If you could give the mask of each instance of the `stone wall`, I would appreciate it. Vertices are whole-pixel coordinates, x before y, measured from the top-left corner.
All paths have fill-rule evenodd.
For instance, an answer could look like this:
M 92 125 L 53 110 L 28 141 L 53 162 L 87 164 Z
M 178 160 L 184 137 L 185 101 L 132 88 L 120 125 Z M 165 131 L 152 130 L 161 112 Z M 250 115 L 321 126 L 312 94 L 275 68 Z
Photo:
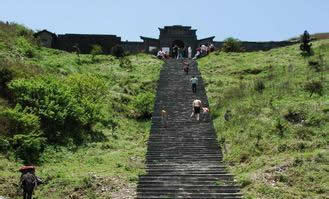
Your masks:
M 90 52 L 92 48 L 92 45 L 100 45 L 102 48 L 104 54 L 110 54 L 111 52 L 112 47 L 116 45 L 121 43 L 121 38 L 114 35 L 99 35 L 77 34 L 65 34 L 63 35 L 58 35 L 57 42 L 56 40 L 55 47 L 57 49 L 64 50 L 69 52 L 73 52 L 76 51 L 75 47 L 73 46 L 78 46 L 79 50 L 80 48 L 80 53 L 85 54 L 91 53 Z
M 160 36 L 159 39 L 144 37 L 140 37 L 144 42 L 134 41 L 121 41 L 121 37 L 114 35 L 81 34 L 63 34 L 57 35 L 46 30 L 40 31 L 34 35 L 39 38 L 44 46 L 54 48 L 71 52 L 75 52 L 77 47 L 80 49 L 80 53 L 85 54 L 91 53 L 92 45 L 96 44 L 101 46 L 104 54 L 110 54 L 112 48 L 116 45 L 122 45 L 125 50 L 131 53 L 148 52 L 156 51 L 163 47 L 167 47 L 171 48 L 175 42 L 183 42 L 185 47 L 191 46 L 194 54 L 197 47 L 202 44 L 213 43 L 219 50 L 223 45 L 223 41 L 213 41 L 214 37 L 210 37 L 198 40 L 197 41 L 196 30 L 188 26 L 166 26 L 163 29 L 159 28 L 160 32 Z M 252 51 L 257 51 L 261 50 L 264 51 L 279 47 L 289 46 L 298 42 L 284 41 L 254 42 L 242 41 L 242 46 L 247 52 Z
M 126 42 L 121 42 L 121 44 L 125 51 L 126 51 L 130 53 L 146 52 L 145 51 L 145 47 L 144 42 L 140 42 L 128 41 L 124 41 Z
M 244 50 L 248 52 L 257 51 L 267 51 L 272 49 L 275 48 L 289 46 L 297 43 L 299 42 L 281 41 L 277 41 L 261 42 L 257 42 L 241 41 L 242 46 Z M 224 42 L 221 42 L 215 41 L 214 44 L 217 49 L 223 48 L 222 47 Z

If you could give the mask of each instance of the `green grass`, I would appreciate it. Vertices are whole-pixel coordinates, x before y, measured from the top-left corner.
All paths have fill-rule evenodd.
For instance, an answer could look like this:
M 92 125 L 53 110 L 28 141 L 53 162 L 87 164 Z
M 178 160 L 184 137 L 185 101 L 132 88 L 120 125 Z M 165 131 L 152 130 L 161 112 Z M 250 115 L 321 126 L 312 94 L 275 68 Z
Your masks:
M 276 49 L 266 52 L 232 53 L 215 52 L 206 57 L 199 60 L 199 66 L 205 83 L 215 127 L 217 132 L 218 139 L 224 150 L 224 159 L 242 186 L 242 190 L 247 198 L 328 198 L 329 192 L 329 150 L 328 146 L 329 140 L 329 73 L 329 40 L 313 42 L 314 55 L 310 57 L 301 57 L 298 45 Z M 305 85 L 313 81 L 320 81 L 323 87 L 322 95 L 314 93 L 310 98 L 310 93 L 305 89 Z M 231 110 L 232 114 L 230 121 L 225 121 L 223 116 L 227 110 Z M 317 61 L 321 72 L 316 72 L 314 66 L 310 66 L 309 61 Z M 265 89 L 259 88 L 262 83 Z
M 9 38 L 5 40 L 0 40 L 0 66 L 8 68 L 14 72 L 15 79 L 24 78 L 31 78 L 35 76 L 54 75 L 60 78 L 72 74 L 92 74 L 104 77 L 108 90 L 107 96 L 104 100 L 105 106 L 101 112 L 116 121 L 117 125 L 114 129 L 96 123 L 93 128 L 103 133 L 104 137 L 99 141 L 90 141 L 78 146 L 73 144 L 68 144 L 64 146 L 54 145 L 48 145 L 45 149 L 37 166 L 36 172 L 46 183 L 38 187 L 35 193 L 35 198 L 43 199 L 50 198 L 54 199 L 69 198 L 121 198 L 128 195 L 133 196 L 136 186 L 138 175 L 143 174 L 146 148 L 151 122 L 147 119 L 138 119 L 139 113 L 133 106 L 137 96 L 147 92 L 155 94 L 156 85 L 163 62 L 152 56 L 144 54 L 130 55 L 121 60 L 109 55 L 97 55 L 94 62 L 91 55 L 80 55 L 78 58 L 77 54 L 39 47 L 34 42 L 30 34 L 23 37 L 29 47 L 24 44 L 23 47 L 15 42 L 21 33 L 15 24 L 6 25 L 1 23 L 0 38 Z M 22 165 L 22 160 L 16 159 L 13 151 L 5 151 L 0 154 L 0 196 L 6 196 L 12 198 L 19 198 L 18 186 L 20 174 L 18 170 Z M 6 98 L 0 96 L 0 110 L 13 107 Z M 32 49 L 33 56 L 27 56 L 25 47 Z

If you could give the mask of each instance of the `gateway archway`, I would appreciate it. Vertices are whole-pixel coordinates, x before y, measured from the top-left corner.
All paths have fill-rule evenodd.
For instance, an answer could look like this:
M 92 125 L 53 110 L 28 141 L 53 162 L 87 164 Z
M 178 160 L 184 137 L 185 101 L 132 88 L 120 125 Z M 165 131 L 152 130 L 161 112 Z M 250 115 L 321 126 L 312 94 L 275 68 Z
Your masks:
M 184 42 L 181 40 L 174 40 L 172 43 L 172 47 L 174 47 L 176 45 L 181 48 L 184 48 L 185 46 Z
M 174 51 L 173 53 L 173 49 L 176 45 L 179 49 L 180 48 L 184 49 L 183 56 L 184 58 L 186 53 L 185 50 L 186 52 L 186 50 L 184 42 L 181 40 L 175 40 L 172 42 L 171 51 L 170 49 L 171 53 L 171 56 L 176 57 L 177 55 L 177 51 L 176 54 Z

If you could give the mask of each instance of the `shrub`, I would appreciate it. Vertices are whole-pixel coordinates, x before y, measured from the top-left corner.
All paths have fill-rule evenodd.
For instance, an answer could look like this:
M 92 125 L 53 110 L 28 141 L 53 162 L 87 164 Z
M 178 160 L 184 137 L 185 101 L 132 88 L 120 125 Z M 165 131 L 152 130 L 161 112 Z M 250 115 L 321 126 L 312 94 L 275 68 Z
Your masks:
M 265 88 L 265 85 L 263 81 L 262 80 L 258 80 L 254 82 L 254 88 L 257 92 L 262 93 Z
M 314 93 L 315 93 L 321 96 L 323 92 L 323 86 L 321 81 L 317 81 L 313 80 L 309 82 L 308 82 L 304 85 L 304 89 L 309 92 L 311 93 L 310 96 L 310 98 L 313 94 Z
M 7 83 L 11 81 L 13 78 L 13 72 L 7 68 L 3 67 L 0 67 L 0 89 L 1 95 L 6 95 L 7 93 Z
M 87 78 L 85 79 L 73 76 L 67 80 L 67 84 L 51 76 L 47 76 L 45 77 L 39 77 L 28 80 L 24 79 L 15 80 L 10 83 L 9 87 L 13 93 L 16 101 L 19 104 L 28 112 L 37 115 L 41 120 L 41 125 L 49 141 L 59 142 L 63 140 L 63 136 L 69 136 L 79 140 L 84 132 L 83 130 L 91 130 L 91 124 L 99 119 L 99 109 L 98 102 L 102 99 L 100 96 L 100 92 L 97 87 L 99 84 L 97 78 Z
M 291 108 L 289 108 L 287 113 L 284 116 L 285 119 L 290 122 L 295 124 L 300 123 L 305 120 L 305 113 L 303 111 L 299 110 L 295 110 Z
M 121 59 L 120 57 L 120 67 L 124 68 L 128 68 L 128 69 L 132 68 L 132 66 L 131 62 L 129 58 L 122 57 Z
M 0 151 L 3 152 L 8 151 L 8 150 L 10 146 L 10 144 L 8 140 L 4 137 L 0 137 Z
M 308 64 L 310 68 L 311 69 L 315 71 L 315 72 L 319 72 L 323 69 L 322 68 L 319 62 L 317 61 L 309 60 Z
M 117 45 L 112 48 L 112 53 L 115 57 L 120 58 L 118 57 L 123 57 L 124 55 L 124 50 L 122 46 L 121 45 Z
M 101 46 L 96 44 L 97 45 L 92 45 L 92 47 L 90 53 L 92 56 L 92 60 L 93 62 L 97 61 L 95 59 L 96 55 L 102 54 L 103 52 L 102 48 Z
M 225 52 L 239 52 L 243 51 L 241 44 L 241 42 L 239 40 L 232 37 L 230 37 L 226 39 L 225 38 L 222 49 Z
M 32 45 L 27 39 L 22 36 L 21 36 L 16 39 L 16 45 L 18 52 L 19 52 L 24 56 L 31 58 L 35 57 L 36 56 L 36 52 Z
M 296 137 L 303 140 L 310 140 L 311 138 L 314 134 L 314 133 L 311 129 L 305 128 L 301 128 L 297 130 L 296 133 Z
M 284 135 L 285 128 L 280 119 L 279 118 L 276 122 L 275 126 L 276 130 L 277 132 L 278 130 L 278 135 L 282 138 Z
M 19 106 L 14 109 L 10 109 L 4 110 L 0 112 L 0 134 L 4 136 L 3 138 L 0 138 L 0 150 L 8 150 L 9 145 L 13 147 L 16 157 L 22 159 L 26 163 L 30 163 L 37 162 L 43 149 L 46 139 L 42 137 L 42 134 L 40 130 L 40 122 L 38 117 L 32 114 L 24 112 Z
M 105 80 L 101 76 L 89 74 L 75 74 L 68 77 L 65 81 L 66 84 L 70 85 L 70 89 L 74 97 L 83 109 L 83 113 L 86 119 L 86 124 L 91 125 L 95 123 L 103 120 L 103 115 L 101 114 L 101 110 L 104 104 L 103 102 L 107 95 L 108 95 L 108 91 Z
M 18 134 L 28 134 L 32 133 L 36 134 L 40 133 L 40 120 L 36 115 L 24 112 L 18 105 L 15 109 L 8 109 L 0 111 L 0 134 L 9 137 L 13 138 L 12 137 Z
M 29 164 L 34 163 L 38 161 L 43 150 L 46 140 L 46 139 L 42 137 L 38 134 L 29 134 L 25 135 L 23 134 L 19 134 L 14 136 L 13 141 L 13 147 L 15 151 L 16 156 L 21 159 L 24 160 L 25 164 Z
M 137 113 L 137 118 L 143 119 L 147 119 L 151 118 L 153 110 L 154 100 L 154 95 L 150 92 L 144 92 L 146 93 L 141 93 L 137 95 L 136 99 L 134 100 L 133 104 Z

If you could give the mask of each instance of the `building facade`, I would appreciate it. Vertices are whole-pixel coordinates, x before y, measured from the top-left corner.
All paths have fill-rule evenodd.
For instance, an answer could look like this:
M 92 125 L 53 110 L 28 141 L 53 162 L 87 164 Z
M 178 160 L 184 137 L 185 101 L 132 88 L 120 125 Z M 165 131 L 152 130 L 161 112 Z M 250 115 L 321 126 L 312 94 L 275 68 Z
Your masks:
M 217 48 L 221 48 L 224 42 L 218 41 L 214 41 L 214 36 L 201 39 L 197 38 L 196 30 L 189 26 L 173 25 L 175 26 L 166 26 L 163 28 L 159 28 L 160 33 L 159 38 L 153 38 L 141 36 L 142 41 L 121 41 L 121 37 L 114 35 L 81 34 L 61 34 L 57 35 L 46 30 L 41 31 L 35 34 L 35 37 L 38 37 L 44 47 L 53 48 L 73 52 L 79 50 L 81 54 L 89 54 L 94 44 L 101 46 L 104 54 L 110 54 L 113 47 L 120 44 L 125 50 L 131 53 L 145 52 L 150 53 L 154 53 L 160 49 L 172 53 L 172 47 L 176 45 L 180 47 L 185 47 L 186 50 L 190 46 L 193 50 L 193 55 L 197 47 L 203 44 L 213 43 Z M 269 50 L 273 48 L 291 45 L 297 42 L 281 41 L 259 42 L 254 42 L 242 41 L 242 47 L 247 51 Z
M 173 26 L 166 26 L 163 28 L 159 28 L 160 34 L 160 35 L 158 39 L 140 36 L 144 43 L 145 49 L 145 50 L 150 52 L 151 51 L 155 49 L 161 49 L 164 51 L 169 51 L 171 54 L 172 47 L 176 45 L 182 48 L 188 49 L 189 45 L 193 49 L 195 49 L 200 45 L 208 43 L 213 43 L 214 36 L 212 37 L 205 38 L 200 40 L 197 39 L 196 31 L 198 31 L 196 29 L 192 29 L 191 26 L 187 26 L 175 25 Z

